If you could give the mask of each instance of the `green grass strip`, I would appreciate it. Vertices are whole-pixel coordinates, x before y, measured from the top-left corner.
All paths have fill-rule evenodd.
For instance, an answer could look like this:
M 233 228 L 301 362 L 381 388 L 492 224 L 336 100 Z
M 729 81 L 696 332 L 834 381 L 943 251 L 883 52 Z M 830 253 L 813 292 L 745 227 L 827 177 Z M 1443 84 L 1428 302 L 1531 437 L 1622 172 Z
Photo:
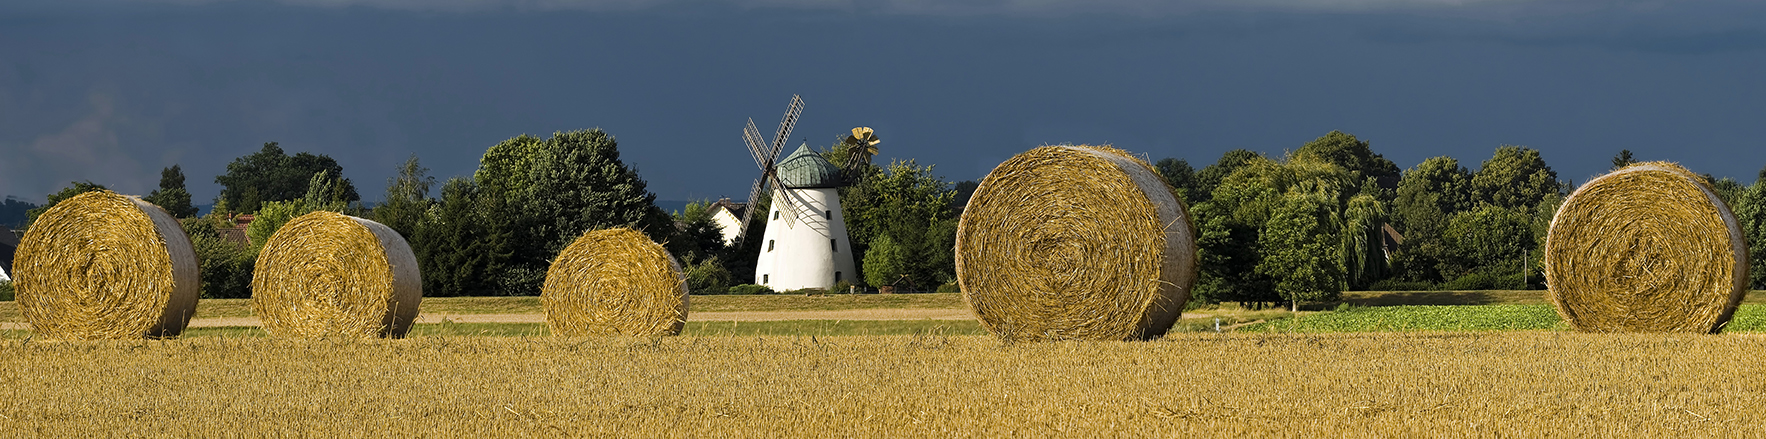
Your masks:
M 1351 307 L 1345 310 L 1312 314 L 1251 325 L 1239 328 L 1238 332 L 1281 332 L 1304 333 L 1357 332 L 1468 331 L 1547 330 L 1568 330 L 1569 326 L 1556 313 L 1551 305 L 1407 305 L 1378 307 Z M 1747 304 L 1740 307 L 1723 332 L 1766 332 L 1766 305 Z

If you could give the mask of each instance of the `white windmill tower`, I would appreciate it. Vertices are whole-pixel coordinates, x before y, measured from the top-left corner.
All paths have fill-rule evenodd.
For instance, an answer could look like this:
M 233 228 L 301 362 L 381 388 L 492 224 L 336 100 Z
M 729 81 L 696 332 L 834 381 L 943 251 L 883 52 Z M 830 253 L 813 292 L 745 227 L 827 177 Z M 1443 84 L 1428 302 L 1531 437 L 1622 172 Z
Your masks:
M 837 190 L 846 183 L 841 170 L 812 150 L 805 144 L 781 160 L 777 158 L 803 108 L 802 100 L 795 95 L 771 144 L 765 144 L 750 118 L 743 136 L 763 174 L 751 187 L 748 218 L 760 213 L 768 219 L 757 263 L 754 282 L 781 291 L 809 288 L 829 288 L 839 281 L 852 281 L 856 268 Z M 756 200 L 763 186 L 769 187 L 772 195 L 770 208 L 765 212 L 755 212 Z

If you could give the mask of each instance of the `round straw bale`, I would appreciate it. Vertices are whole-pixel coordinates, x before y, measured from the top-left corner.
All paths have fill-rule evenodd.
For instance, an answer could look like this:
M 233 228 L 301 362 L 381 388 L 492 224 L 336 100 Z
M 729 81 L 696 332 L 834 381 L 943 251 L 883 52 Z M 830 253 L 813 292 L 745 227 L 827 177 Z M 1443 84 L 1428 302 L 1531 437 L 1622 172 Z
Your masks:
M 404 337 L 417 315 L 422 297 L 421 276 L 414 254 L 407 243 L 396 231 L 374 221 L 327 211 L 315 211 L 293 219 L 281 227 L 268 239 L 257 260 L 252 283 L 253 308 L 268 334 L 285 337 Z
M 1734 215 L 1705 179 L 1677 165 L 1664 162 L 1639 163 L 1589 181 L 1572 193 L 1555 214 L 1546 240 L 1544 266 L 1550 294 L 1559 314 L 1577 330 L 1593 332 L 1678 332 L 1709 333 L 1718 332 L 1731 317 L 1746 293 L 1749 263 L 1747 246 Z
M 14 258 L 16 302 L 37 336 L 60 339 L 108 339 L 177 336 L 186 327 L 198 304 L 200 275 L 198 262 L 191 242 L 175 218 L 164 210 L 138 198 L 107 191 L 92 191 L 66 199 L 43 213 L 23 236 Z
M 1070 339 L 1119 340 L 1159 338 L 1178 320 L 1196 276 L 1196 246 L 1192 223 L 1184 206 L 1161 176 L 1143 161 L 1108 146 L 1042 146 L 1011 158 L 990 172 L 976 190 L 960 219 L 955 253 L 956 271 L 966 301 L 986 329 L 1008 340 L 1027 341 Z
M 688 313 L 688 291 L 680 266 L 664 249 L 641 232 L 625 228 L 616 228 L 589 232 L 576 240 L 558 255 L 549 268 L 542 290 L 542 303 L 547 315 L 548 326 L 553 334 L 564 336 L 596 336 L 615 335 L 638 336 L 679 335 Z

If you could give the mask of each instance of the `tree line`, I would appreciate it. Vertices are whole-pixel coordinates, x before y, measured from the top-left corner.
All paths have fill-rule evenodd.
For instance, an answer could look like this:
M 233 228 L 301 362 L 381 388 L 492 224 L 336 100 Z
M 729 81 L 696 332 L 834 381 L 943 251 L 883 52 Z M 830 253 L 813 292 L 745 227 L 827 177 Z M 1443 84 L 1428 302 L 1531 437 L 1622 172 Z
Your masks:
M 210 213 L 197 218 L 180 166 L 164 168 L 159 188 L 144 198 L 179 218 L 199 255 L 204 297 L 249 298 L 251 275 L 264 244 L 281 225 L 303 214 L 323 209 L 372 219 L 402 234 L 418 258 L 426 296 L 537 295 L 551 261 L 571 241 L 589 231 L 613 227 L 634 227 L 662 244 L 682 263 L 694 293 L 723 293 L 752 280 L 767 217 L 756 215 L 745 237 L 727 245 L 709 212 L 710 200 L 695 201 L 679 212 L 663 212 L 636 169 L 621 161 L 616 139 L 600 129 L 559 132 L 544 138 L 524 134 L 488 147 L 473 175 L 438 182 L 414 155 L 393 171 L 382 203 L 367 207 L 334 158 L 303 152 L 290 155 L 275 142 L 266 143 L 259 151 L 234 159 L 214 181 L 223 187 Z M 863 256 L 857 284 L 887 285 L 903 280 L 928 289 L 952 283 L 957 189 L 925 167 L 910 160 L 862 167 L 863 183 L 841 189 L 854 253 Z M 28 210 L 23 227 L 56 203 L 83 192 L 106 189 L 102 184 L 81 180 L 48 197 L 48 203 Z M 245 231 L 249 246 L 225 236 L 243 220 L 242 214 L 254 215 Z M 820 151 L 831 160 L 845 160 L 845 146 L 838 142 Z M 765 195 L 751 209 L 767 211 L 769 201 Z
M 1187 204 L 1198 231 L 1200 276 L 1193 295 L 1201 302 L 1238 302 L 1251 307 L 1286 302 L 1336 299 L 1343 290 L 1460 290 L 1544 288 L 1542 247 L 1554 212 L 1573 188 L 1546 163 L 1536 148 L 1502 145 L 1474 170 L 1447 156 L 1433 157 L 1404 171 L 1351 134 L 1333 131 L 1279 157 L 1235 149 L 1198 171 L 1182 159 L 1161 159 L 1154 165 Z M 1705 176 L 1737 215 L 1755 254 L 1766 251 L 1766 169 L 1752 185 Z M 1752 277 L 1753 288 L 1766 288 L 1766 258 L 1755 258 Z M 1613 158 L 1614 170 L 1634 162 L 1627 149 Z
M 1159 159 L 1154 165 L 1188 207 L 1198 235 L 1200 276 L 1193 295 L 1198 303 L 1237 302 L 1254 307 L 1283 302 L 1334 299 L 1343 290 L 1516 289 L 1543 288 L 1541 248 L 1553 213 L 1571 189 L 1533 148 L 1503 145 L 1473 170 L 1444 155 L 1403 170 L 1351 134 L 1333 131 L 1276 158 L 1240 148 L 1198 170 L 1180 158 Z M 210 214 L 197 218 L 181 167 L 164 168 L 159 188 L 144 198 L 180 218 L 201 259 L 204 297 L 249 297 L 250 277 L 263 244 L 279 226 L 302 214 L 324 209 L 374 219 L 401 233 L 417 253 L 426 296 L 537 295 L 551 260 L 578 235 L 605 227 L 632 227 L 660 242 L 681 262 L 692 291 L 700 294 L 758 290 L 751 283 L 767 216 L 755 215 L 743 237 L 726 245 L 712 216 L 710 200 L 698 200 L 675 212 L 663 212 L 636 169 L 621 161 L 615 137 L 599 129 L 559 132 L 545 138 L 521 135 L 488 147 L 473 174 L 437 182 L 414 154 L 393 171 L 382 203 L 366 207 L 340 165 L 330 157 L 302 152 L 290 155 L 274 142 L 232 161 L 215 181 L 223 187 Z M 950 182 L 934 174 L 934 167 L 907 160 L 859 166 L 859 183 L 839 189 L 859 276 L 834 287 L 895 285 L 918 290 L 955 291 L 954 246 L 958 218 L 977 181 Z M 1739 216 L 1755 255 L 1766 253 L 1766 172 L 1748 186 L 1730 179 L 1712 179 L 1712 185 Z M 25 213 L 25 226 L 57 201 L 104 186 L 87 181 L 75 182 Z M 223 237 L 246 212 L 255 216 L 246 231 L 250 246 Z M 849 155 L 839 140 L 818 151 L 839 167 Z M 1766 270 L 1758 258 L 1753 271 L 1754 288 L 1766 287 Z M 749 209 L 768 212 L 770 201 L 764 193 Z M 1633 161 L 1629 150 L 1613 158 L 1615 169 Z

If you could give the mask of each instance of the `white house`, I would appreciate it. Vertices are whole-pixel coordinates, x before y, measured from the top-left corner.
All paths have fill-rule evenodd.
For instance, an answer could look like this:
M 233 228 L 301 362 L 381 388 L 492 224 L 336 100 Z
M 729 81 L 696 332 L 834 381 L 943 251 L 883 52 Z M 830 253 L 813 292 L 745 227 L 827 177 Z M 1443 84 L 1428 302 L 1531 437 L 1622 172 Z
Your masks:
M 756 268 L 755 283 L 768 286 L 777 292 L 808 288 L 829 288 L 839 281 L 853 282 L 856 269 L 837 189 L 844 184 L 839 169 L 804 145 L 777 164 L 779 180 L 785 188 L 774 188 L 764 236 Z M 796 206 L 796 224 L 788 224 L 782 217 L 791 213 L 785 205 L 788 201 Z
M 720 228 L 724 245 L 733 245 L 735 240 L 745 235 L 746 230 L 742 227 L 742 218 L 747 212 L 748 204 L 731 202 L 728 198 L 723 198 L 712 204 L 709 211 L 713 221 Z

